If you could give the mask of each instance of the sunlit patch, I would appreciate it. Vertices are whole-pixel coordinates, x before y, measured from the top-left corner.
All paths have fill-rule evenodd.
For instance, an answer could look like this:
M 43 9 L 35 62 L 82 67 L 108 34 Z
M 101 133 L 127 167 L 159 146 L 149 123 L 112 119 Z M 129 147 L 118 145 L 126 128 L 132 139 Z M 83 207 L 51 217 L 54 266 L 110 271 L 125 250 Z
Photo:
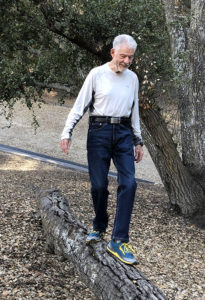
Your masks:
M 39 162 L 32 160 L 19 161 L 17 160 L 13 160 L 9 161 L 5 161 L 7 162 L 1 164 L 0 166 L 0 170 L 2 170 L 9 171 L 7 170 L 16 171 L 31 171 L 39 169 Z
M 51 91 L 45 90 L 44 92 L 44 96 L 56 97 L 58 94 L 56 91 Z

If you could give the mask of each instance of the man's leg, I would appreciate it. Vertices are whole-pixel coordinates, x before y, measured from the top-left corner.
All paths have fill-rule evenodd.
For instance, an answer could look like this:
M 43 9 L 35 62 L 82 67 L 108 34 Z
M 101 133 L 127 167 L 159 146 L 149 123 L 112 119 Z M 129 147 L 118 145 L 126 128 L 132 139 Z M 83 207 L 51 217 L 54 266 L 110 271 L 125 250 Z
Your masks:
M 135 175 L 134 156 L 132 134 L 130 129 L 122 126 L 118 128 L 116 132 L 116 136 L 117 142 L 113 152 L 113 160 L 118 172 L 118 181 L 117 202 L 116 213 L 113 231 L 112 235 L 112 239 L 128 243 L 129 239 L 129 228 L 133 207 L 137 185 L 135 179 Z
M 109 196 L 108 187 L 108 174 L 110 165 L 111 157 L 111 153 L 109 135 L 109 130 L 108 125 L 104 126 L 98 128 L 97 125 L 93 126 L 90 125 L 89 130 L 87 144 L 87 151 L 88 159 L 89 173 L 91 184 L 91 193 L 93 201 L 95 216 L 93 220 L 93 230 L 101 232 L 105 232 L 107 227 L 108 221 L 107 206 L 108 194 Z
M 113 150 L 113 160 L 118 171 L 118 181 L 117 202 L 116 213 L 112 237 L 107 247 L 107 250 L 124 263 L 129 264 L 139 264 L 133 254 L 135 252 L 128 243 L 129 239 L 129 228 L 132 211 L 135 197 L 135 193 L 137 186 L 135 179 L 134 156 L 133 147 L 132 134 L 130 129 L 123 126 L 117 126 L 115 132 L 115 146 Z

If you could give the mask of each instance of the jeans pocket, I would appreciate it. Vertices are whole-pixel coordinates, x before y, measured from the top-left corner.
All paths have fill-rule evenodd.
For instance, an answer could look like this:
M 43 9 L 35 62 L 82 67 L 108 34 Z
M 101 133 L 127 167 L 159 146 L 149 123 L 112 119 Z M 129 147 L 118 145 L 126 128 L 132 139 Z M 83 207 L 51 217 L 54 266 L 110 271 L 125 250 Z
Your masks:
M 91 123 L 90 122 L 89 128 L 89 132 L 93 132 L 98 131 L 102 129 L 106 126 L 107 123 L 95 122 Z
M 127 124 L 128 125 L 122 124 L 120 124 L 120 128 L 124 130 L 126 130 L 130 132 L 132 131 L 131 125 Z

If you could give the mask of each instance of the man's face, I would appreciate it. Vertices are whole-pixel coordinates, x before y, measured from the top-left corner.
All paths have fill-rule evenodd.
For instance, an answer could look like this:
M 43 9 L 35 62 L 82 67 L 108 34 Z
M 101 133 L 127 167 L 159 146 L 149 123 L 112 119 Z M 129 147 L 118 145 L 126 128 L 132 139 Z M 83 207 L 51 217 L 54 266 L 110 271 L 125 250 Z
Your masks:
M 125 44 L 124 44 L 119 47 L 121 48 L 115 49 L 111 49 L 112 63 L 117 73 L 118 72 L 122 72 L 128 68 L 131 64 L 133 60 L 134 54 L 134 49 Z

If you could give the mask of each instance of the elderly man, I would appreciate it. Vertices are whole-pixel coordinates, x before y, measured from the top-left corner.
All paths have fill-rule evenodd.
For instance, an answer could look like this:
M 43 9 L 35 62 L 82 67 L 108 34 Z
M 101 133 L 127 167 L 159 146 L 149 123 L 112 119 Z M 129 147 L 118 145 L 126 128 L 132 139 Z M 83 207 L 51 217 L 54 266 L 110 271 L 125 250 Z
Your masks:
M 91 193 L 93 201 L 95 216 L 93 220 L 93 228 L 87 237 L 86 243 L 98 242 L 105 234 L 108 223 L 107 205 L 108 195 L 108 175 L 111 159 L 112 159 L 117 170 L 118 174 L 117 206 L 113 230 L 111 239 L 107 247 L 107 251 L 111 253 L 124 262 L 128 264 L 136 264 L 137 262 L 133 254 L 133 250 L 129 245 L 129 227 L 137 185 L 135 179 L 135 174 L 134 159 L 137 163 L 142 160 L 143 153 L 142 146 L 143 146 L 140 129 L 138 102 L 138 79 L 135 73 L 128 69 L 132 62 L 137 45 L 135 41 L 131 36 L 123 34 L 116 37 L 113 42 L 113 47 L 111 51 L 112 60 L 105 64 L 92 69 L 88 75 L 81 89 L 74 105 L 68 116 L 61 138 L 61 148 L 67 155 L 71 144 L 71 139 L 72 131 L 74 127 L 89 108 L 89 125 L 87 141 L 87 152 L 89 172 L 91 184 Z

